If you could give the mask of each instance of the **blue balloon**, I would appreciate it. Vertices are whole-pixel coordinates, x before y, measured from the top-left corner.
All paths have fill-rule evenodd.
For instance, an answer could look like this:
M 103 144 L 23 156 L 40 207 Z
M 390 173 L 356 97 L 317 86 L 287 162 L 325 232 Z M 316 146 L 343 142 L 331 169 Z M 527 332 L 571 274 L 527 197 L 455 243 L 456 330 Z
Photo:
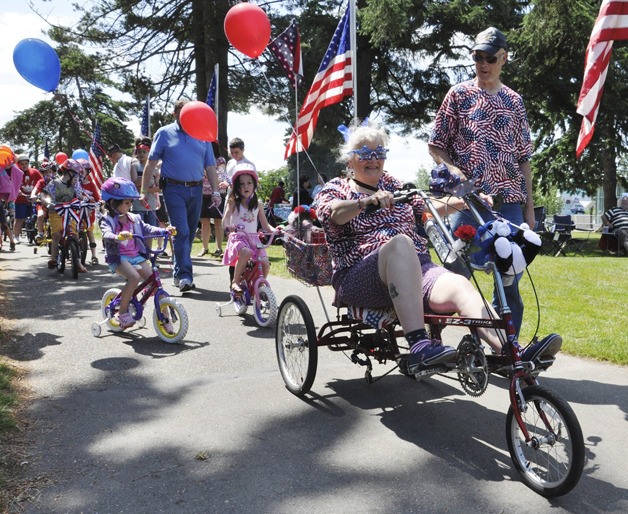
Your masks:
M 87 151 L 83 149 L 78 149 L 74 151 L 72 155 L 72 159 L 76 160 L 81 159 L 89 160 L 89 155 Z
M 51 92 L 55 90 L 59 83 L 61 72 L 60 60 L 56 52 L 50 45 L 43 41 L 35 38 L 28 38 L 19 42 L 14 49 L 13 56 L 14 65 L 21 76 L 29 82 L 44 91 Z

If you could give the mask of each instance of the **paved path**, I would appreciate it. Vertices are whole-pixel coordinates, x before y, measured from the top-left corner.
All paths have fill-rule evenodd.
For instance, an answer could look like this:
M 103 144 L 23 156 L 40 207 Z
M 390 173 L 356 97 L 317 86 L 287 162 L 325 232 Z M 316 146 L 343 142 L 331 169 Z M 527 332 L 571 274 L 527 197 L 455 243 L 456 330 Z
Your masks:
M 553 512 L 628 512 L 628 445 L 628 369 L 562 355 L 542 382 L 567 398 L 581 422 L 587 447 L 585 471 L 577 488 L 564 498 L 548 501 L 520 483 L 507 451 L 504 429 L 507 406 L 506 381 L 496 378 L 481 398 L 466 397 L 456 382 L 439 378 L 416 384 L 395 373 L 370 387 L 363 379 L 363 371 L 342 355 L 321 349 L 318 373 L 310 396 L 304 401 L 286 392 L 276 365 L 273 330 L 257 328 L 251 315 L 217 317 L 214 302 L 226 300 L 227 273 L 216 261 L 195 259 L 197 290 L 182 299 L 192 319 L 185 345 L 167 345 L 156 339 L 150 323 L 143 330 L 93 339 L 89 324 L 98 318 L 101 293 L 120 283 L 101 266 L 76 280 L 45 269 L 46 257 L 21 244 L 15 254 L 0 254 L 1 276 L 18 332 L 14 342 L 2 352 L 24 363 L 35 398 L 29 411 L 32 452 L 24 471 L 36 481 L 32 497 L 19 505 L 26 512 L 176 513 L 235 512 L 249 513 L 348 512 Z M 306 299 L 319 323 L 323 312 L 315 290 L 292 280 L 271 278 L 278 299 L 294 293 Z M 381 373 L 389 368 L 377 365 L 374 371 Z M 329 304 L 329 287 L 322 291 Z

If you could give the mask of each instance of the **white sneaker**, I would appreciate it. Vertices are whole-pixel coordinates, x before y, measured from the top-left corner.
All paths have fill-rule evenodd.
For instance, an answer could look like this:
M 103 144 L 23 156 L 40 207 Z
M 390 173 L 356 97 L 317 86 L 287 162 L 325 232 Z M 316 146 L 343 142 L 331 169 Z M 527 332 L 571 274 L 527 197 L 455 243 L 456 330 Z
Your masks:
M 180 284 L 180 281 L 178 277 L 173 277 L 173 283 L 174 287 L 175 287 L 179 288 Z
M 179 288 L 182 293 L 185 292 L 189 291 L 193 288 L 193 284 L 191 280 L 185 278 L 181 280 L 180 279 Z
M 19 235 L 15 235 L 14 238 L 14 243 L 17 244 L 21 244 L 20 237 Z

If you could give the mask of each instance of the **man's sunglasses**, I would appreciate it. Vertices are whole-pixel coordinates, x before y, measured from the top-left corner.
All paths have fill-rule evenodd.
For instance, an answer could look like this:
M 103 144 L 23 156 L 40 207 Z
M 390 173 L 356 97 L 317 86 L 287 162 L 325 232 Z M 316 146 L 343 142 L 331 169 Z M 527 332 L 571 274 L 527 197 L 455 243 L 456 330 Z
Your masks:
M 382 160 L 386 159 L 388 149 L 383 147 L 380 145 L 374 150 L 365 145 L 360 149 L 351 150 L 351 153 L 356 154 L 360 161 L 369 161 L 374 158 L 377 160 Z
M 496 55 L 488 57 L 489 56 L 481 56 L 476 54 L 472 54 L 472 57 L 475 63 L 481 63 L 485 62 L 489 64 L 494 64 L 498 61 L 498 56 Z

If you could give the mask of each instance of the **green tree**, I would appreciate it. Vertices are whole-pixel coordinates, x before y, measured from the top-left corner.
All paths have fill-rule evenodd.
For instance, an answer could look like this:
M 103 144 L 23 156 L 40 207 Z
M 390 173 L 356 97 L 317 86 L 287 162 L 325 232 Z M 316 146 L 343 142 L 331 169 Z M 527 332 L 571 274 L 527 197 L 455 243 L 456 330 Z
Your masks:
M 276 169 L 262 172 L 259 173 L 259 184 L 257 190 L 258 198 L 265 202 L 269 200 L 272 191 L 277 185 L 279 181 L 283 181 L 286 185 L 285 189 L 288 191 L 288 182 L 289 170 L 287 166 Z

